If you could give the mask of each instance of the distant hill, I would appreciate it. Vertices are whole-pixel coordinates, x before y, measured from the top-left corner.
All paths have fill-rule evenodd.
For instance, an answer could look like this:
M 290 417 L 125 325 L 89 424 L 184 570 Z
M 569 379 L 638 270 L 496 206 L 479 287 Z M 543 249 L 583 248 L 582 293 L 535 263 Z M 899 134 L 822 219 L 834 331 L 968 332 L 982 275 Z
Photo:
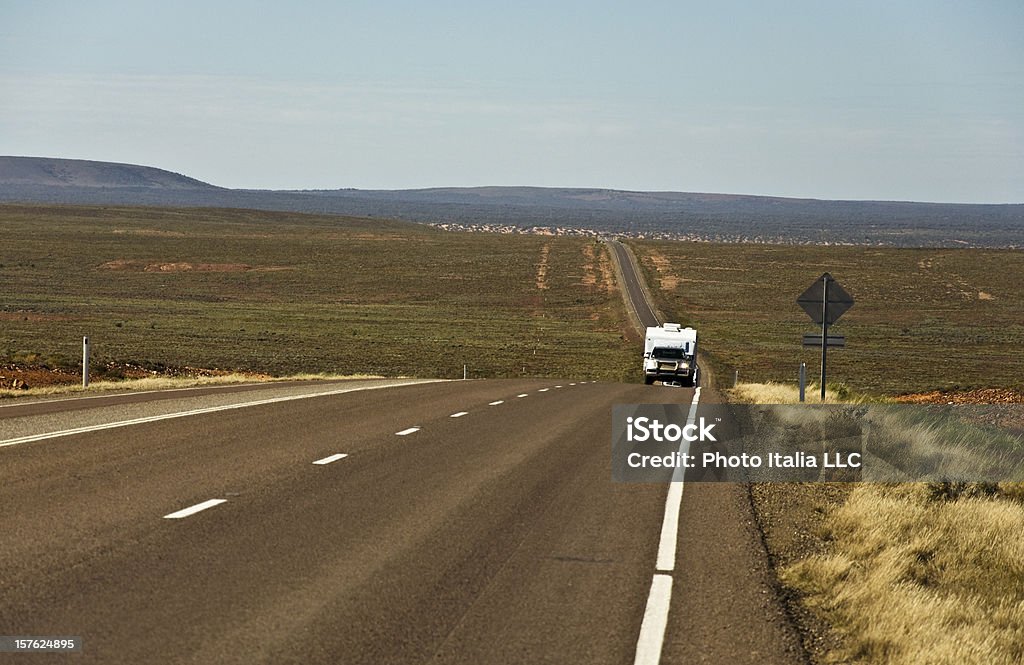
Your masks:
M 684 206 L 729 205 L 751 202 L 760 205 L 811 200 L 743 195 L 700 193 L 618 190 L 611 189 L 489 186 L 485 187 L 457 187 L 402 190 L 300 190 L 306 193 L 327 196 L 350 196 L 371 200 L 393 200 L 430 203 L 562 207 L 570 208 L 631 210 L 642 209 L 678 209 Z
M 221 188 L 181 175 L 149 167 L 84 161 L 0 156 L 0 201 L 81 204 L 237 208 L 375 217 L 434 224 L 453 229 L 496 230 L 505 232 L 542 229 L 558 233 L 577 231 L 593 234 L 725 242 L 751 242 L 801 244 L 844 244 L 929 247 L 983 247 L 1024 248 L 1024 204 L 952 204 L 876 201 L 839 201 L 706 193 L 625 191 L 606 189 L 515 187 L 436 188 L 412 190 L 246 190 Z
M 48 187 L 147 188 L 179 190 L 201 190 L 220 189 L 209 184 L 183 175 L 152 167 L 96 161 L 48 158 L 0 156 L 0 185 L 38 186 Z

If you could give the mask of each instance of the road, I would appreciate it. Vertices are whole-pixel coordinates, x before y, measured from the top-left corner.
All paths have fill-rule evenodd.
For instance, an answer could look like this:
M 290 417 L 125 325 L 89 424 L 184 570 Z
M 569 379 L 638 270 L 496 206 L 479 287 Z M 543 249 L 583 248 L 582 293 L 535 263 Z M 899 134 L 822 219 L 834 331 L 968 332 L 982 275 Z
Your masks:
M 632 313 L 638 320 L 641 334 L 646 327 L 658 326 L 661 322 L 644 291 L 643 281 L 633 260 L 627 248 L 620 242 L 616 240 L 611 240 L 607 243 L 615 255 L 616 260 L 620 268 L 623 280 L 622 286 Z
M 685 482 L 666 484 L 624 484 L 611 481 L 611 411 L 614 404 L 695 402 L 696 391 L 635 384 L 601 384 L 579 379 L 422 382 L 374 380 L 191 390 L 16 404 L 0 407 L 0 635 L 77 636 L 84 641 L 79 655 L 0 654 L 0 662 L 151 663 L 799 663 L 803 655 L 780 605 L 743 486 Z

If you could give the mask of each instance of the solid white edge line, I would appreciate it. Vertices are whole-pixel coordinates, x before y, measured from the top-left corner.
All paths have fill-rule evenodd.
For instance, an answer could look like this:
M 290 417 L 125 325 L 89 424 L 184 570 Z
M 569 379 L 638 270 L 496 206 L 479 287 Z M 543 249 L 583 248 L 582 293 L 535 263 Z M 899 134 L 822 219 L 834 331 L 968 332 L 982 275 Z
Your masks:
M 683 492 L 683 473 L 677 468 L 668 489 L 656 563 L 656 573 L 654 574 L 635 653 L 634 665 L 659 665 L 666 628 L 671 597 L 672 583 L 671 571 L 675 568 L 680 509 Z M 687 419 L 687 424 L 695 423 L 701 388 L 696 388 Z M 680 446 L 680 455 L 688 454 L 689 444 L 684 438 Z
M 226 502 L 226 499 L 211 499 L 164 516 L 164 519 L 181 519 L 215 506 Z
M 420 430 L 420 427 L 412 427 L 396 432 L 396 436 L 406 436 L 416 432 Z
M 672 576 L 663 574 L 654 574 L 637 643 L 634 665 L 655 665 L 659 664 L 666 629 L 672 589 Z
M 687 425 L 695 424 L 696 417 L 700 396 L 701 388 L 697 387 L 694 392 L 694 396 L 691 405 L 687 418 Z M 685 473 L 685 469 L 681 467 L 676 467 L 673 473 L 672 480 L 673 483 L 682 483 Z M 690 442 L 683 438 L 680 442 L 680 446 L 678 451 L 680 455 L 685 455 L 689 452 Z
M 656 570 L 663 572 L 670 572 L 674 570 L 675 564 L 678 534 L 678 526 L 683 487 L 683 482 L 670 482 L 665 504 L 664 515 L 657 556 Z
M 468 415 L 468 412 L 462 411 L 464 412 L 459 412 L 451 414 L 449 417 L 452 418 L 458 418 L 463 416 Z
M 499 400 L 489 403 L 489 406 L 494 406 L 499 405 L 504 403 L 504 400 Z
M 262 400 L 209 407 L 114 422 L 20 437 L 8 440 L 0 441 L 0 448 L 14 445 L 91 432 L 190 416 L 283 402 L 355 392 L 424 384 L 445 380 L 430 380 L 375 386 L 352 387 L 320 392 L 271 398 Z
M 348 456 L 347 454 L 340 453 L 329 456 L 312 462 L 312 464 L 317 465 L 326 465 L 344 458 Z

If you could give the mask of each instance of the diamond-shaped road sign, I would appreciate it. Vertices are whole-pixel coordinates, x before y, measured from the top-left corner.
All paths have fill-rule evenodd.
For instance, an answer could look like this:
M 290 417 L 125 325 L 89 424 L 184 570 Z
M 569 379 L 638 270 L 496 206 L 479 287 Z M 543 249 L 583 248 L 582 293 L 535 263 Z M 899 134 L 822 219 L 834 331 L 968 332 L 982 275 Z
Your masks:
M 803 293 L 797 298 L 797 302 L 816 324 L 822 324 L 823 310 L 826 314 L 826 321 L 828 325 L 832 325 L 854 304 L 854 300 L 830 274 L 826 272 Z M 827 303 L 824 302 L 827 282 Z

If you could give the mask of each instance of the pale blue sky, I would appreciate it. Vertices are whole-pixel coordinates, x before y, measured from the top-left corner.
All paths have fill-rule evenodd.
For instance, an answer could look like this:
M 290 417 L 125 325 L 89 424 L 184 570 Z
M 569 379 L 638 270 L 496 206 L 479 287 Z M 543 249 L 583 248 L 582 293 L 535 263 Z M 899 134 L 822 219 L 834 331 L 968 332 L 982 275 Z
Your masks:
M 1018 0 L 963 2 L 914 1 L 662 2 L 188 2 L 19 2 L 0 0 L 0 154 L 70 157 L 137 163 L 167 168 L 223 186 L 262 188 L 393 188 L 497 184 L 698 191 L 835 198 L 1024 203 L 1024 3 Z

